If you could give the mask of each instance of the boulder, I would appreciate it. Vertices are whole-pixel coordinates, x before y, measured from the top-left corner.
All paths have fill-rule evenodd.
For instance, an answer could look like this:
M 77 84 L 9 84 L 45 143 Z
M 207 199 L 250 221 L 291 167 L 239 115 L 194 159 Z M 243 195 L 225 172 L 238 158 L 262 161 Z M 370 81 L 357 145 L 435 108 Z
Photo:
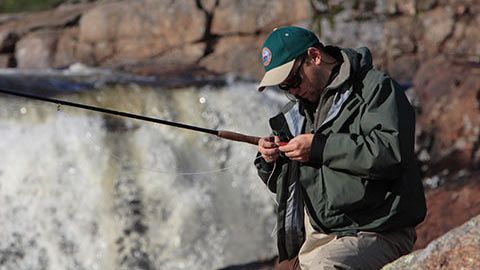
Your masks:
M 383 267 L 382 270 L 411 269 L 480 269 L 480 216 L 476 216 L 461 226 L 451 231 L 429 244 L 425 249 L 417 251 L 401 258 Z
M 93 57 L 94 62 L 101 62 L 112 58 L 139 59 L 146 59 L 160 55 L 172 49 L 199 41 L 204 35 L 206 24 L 206 16 L 196 5 L 195 1 L 176 1 L 168 0 L 162 1 L 146 0 L 131 2 L 112 2 L 99 5 L 82 16 L 80 23 L 79 42 L 82 43 L 81 57 Z
M 68 5 L 63 5 L 55 9 L 46 11 L 27 13 L 21 15 L 23 16 L 14 16 L 10 17 L 0 24 L 0 33 L 7 32 L 14 33 L 20 37 L 32 31 L 39 29 L 56 29 L 77 24 L 80 17 L 84 12 L 94 6 L 94 3 L 82 3 L 84 4 Z
M 103 66 L 114 68 L 118 68 L 125 71 L 143 75 L 159 75 L 160 77 L 165 76 L 189 76 L 191 77 L 197 75 L 205 74 L 204 71 L 198 68 L 197 63 L 204 53 L 206 45 L 205 43 L 199 43 L 195 44 L 187 45 L 170 50 L 164 54 L 152 58 L 148 60 L 137 61 L 133 59 L 129 60 L 125 59 L 115 59 L 105 62 Z
M 57 41 L 61 32 L 53 30 L 44 30 L 42 31 L 33 32 L 24 37 L 17 43 L 16 48 L 15 55 L 17 63 L 17 68 L 47 68 L 52 66 L 53 64 L 56 49 Z
M 261 47 L 267 36 L 263 35 L 261 37 L 243 36 L 245 37 L 239 36 L 227 37 L 220 39 L 218 43 L 216 44 L 214 52 L 208 55 L 200 61 L 199 65 L 216 73 L 222 73 L 226 70 L 244 77 L 252 79 L 260 79 L 260 78 L 264 72 L 260 56 Z
M 302 21 L 309 21 L 312 16 L 312 9 L 308 0 L 288 1 L 290 0 L 269 1 L 247 0 L 241 1 L 221 1 L 214 11 L 214 15 L 212 23 L 211 32 L 218 35 L 245 33 L 252 34 L 259 31 L 266 32 L 272 31 L 275 27 L 292 24 L 296 24 Z
M 59 36 L 55 52 L 53 63 L 53 67 L 66 67 L 78 62 L 76 51 L 77 50 L 79 27 L 70 27 L 72 28 L 67 28 L 59 34 Z

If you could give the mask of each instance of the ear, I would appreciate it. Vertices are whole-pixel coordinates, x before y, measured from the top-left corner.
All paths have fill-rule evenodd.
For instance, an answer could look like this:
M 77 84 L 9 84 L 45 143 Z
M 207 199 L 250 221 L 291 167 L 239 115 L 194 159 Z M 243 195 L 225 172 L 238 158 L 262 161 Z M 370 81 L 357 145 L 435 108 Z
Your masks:
M 321 60 L 322 56 L 321 53 L 319 49 L 314 47 L 309 47 L 307 51 L 307 53 L 310 59 L 311 59 L 311 63 L 315 65 L 320 65 L 322 58 Z

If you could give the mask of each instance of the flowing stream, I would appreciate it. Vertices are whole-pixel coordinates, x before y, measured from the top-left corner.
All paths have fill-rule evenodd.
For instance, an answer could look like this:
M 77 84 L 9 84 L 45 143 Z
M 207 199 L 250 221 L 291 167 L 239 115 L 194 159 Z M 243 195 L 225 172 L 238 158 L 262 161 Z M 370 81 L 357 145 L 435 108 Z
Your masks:
M 275 224 L 275 199 L 257 176 L 252 162 L 257 149 L 253 145 L 223 140 L 211 135 L 61 106 L 2 95 L 0 99 L 0 252 L 0 269 L 112 269 L 213 269 L 272 257 L 276 254 L 273 230 Z M 236 83 L 220 88 L 206 86 L 201 88 L 167 89 L 134 86 L 115 86 L 72 94 L 64 94 L 56 98 L 215 129 L 221 129 L 259 136 L 268 134 L 268 117 L 273 116 L 286 98 L 272 91 L 257 93 L 253 84 Z

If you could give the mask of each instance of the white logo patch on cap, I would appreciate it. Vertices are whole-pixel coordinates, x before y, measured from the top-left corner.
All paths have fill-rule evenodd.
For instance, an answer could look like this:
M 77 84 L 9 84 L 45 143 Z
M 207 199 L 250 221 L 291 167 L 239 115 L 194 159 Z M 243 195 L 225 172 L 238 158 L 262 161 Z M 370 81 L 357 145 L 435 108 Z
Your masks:
M 272 57 L 271 51 L 266 47 L 265 46 L 262 50 L 262 58 L 263 64 L 264 66 L 268 66 L 270 64 Z

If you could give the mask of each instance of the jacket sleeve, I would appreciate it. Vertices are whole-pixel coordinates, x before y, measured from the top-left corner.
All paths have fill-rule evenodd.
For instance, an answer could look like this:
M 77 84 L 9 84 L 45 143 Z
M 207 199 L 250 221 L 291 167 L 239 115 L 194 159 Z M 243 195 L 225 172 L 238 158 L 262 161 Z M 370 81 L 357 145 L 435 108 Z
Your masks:
M 391 179 L 400 176 L 404 154 L 401 147 L 414 149 L 412 139 L 403 140 L 402 137 L 406 136 L 410 137 L 414 136 L 414 128 L 415 122 L 413 109 L 400 87 L 390 77 L 383 77 L 382 81 L 374 88 L 372 93 L 365 101 L 365 106 L 361 106 L 359 110 L 360 116 L 358 134 L 352 133 L 329 133 L 325 139 L 320 136 L 324 141 L 324 148 L 321 157 L 323 165 L 336 170 L 346 171 L 352 174 L 374 179 Z

